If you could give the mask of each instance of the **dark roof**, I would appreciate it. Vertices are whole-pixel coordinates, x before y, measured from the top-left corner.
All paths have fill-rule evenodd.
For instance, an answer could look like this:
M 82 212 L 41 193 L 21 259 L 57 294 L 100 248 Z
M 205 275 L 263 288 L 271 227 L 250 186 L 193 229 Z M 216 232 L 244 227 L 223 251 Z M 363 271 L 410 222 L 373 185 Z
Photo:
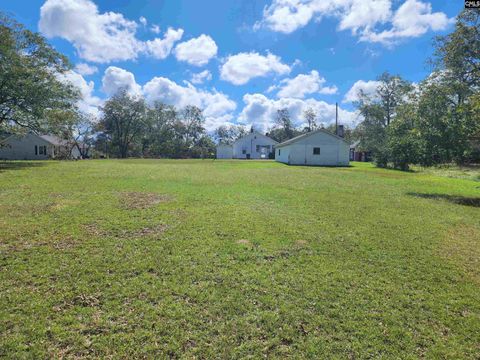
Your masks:
M 293 138 L 285 141 L 275 146 L 277 148 L 289 145 L 303 139 L 320 132 L 322 132 L 345 142 L 348 142 L 343 138 L 324 129 L 317 129 L 317 130 L 300 135 Z

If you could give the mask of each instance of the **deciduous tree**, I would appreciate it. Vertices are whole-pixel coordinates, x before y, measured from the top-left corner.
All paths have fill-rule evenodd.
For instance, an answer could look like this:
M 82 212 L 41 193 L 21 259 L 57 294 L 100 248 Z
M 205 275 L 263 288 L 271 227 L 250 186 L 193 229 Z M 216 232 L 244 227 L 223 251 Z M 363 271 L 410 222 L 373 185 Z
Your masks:
M 43 131 L 49 126 L 49 112 L 59 110 L 72 110 L 75 106 L 79 93 L 74 87 L 59 80 L 58 75 L 64 73 L 71 68 L 67 58 L 53 49 L 40 34 L 32 32 L 4 14 L 0 12 L 0 129 L 6 130 L 10 132 L 18 132 L 28 129 Z
M 105 133 L 110 137 L 112 144 L 118 155 L 122 158 L 126 158 L 135 142 L 139 140 L 142 134 L 145 130 L 146 120 L 146 105 L 144 99 L 130 96 L 126 90 L 121 90 L 107 101 L 103 107 L 103 116 L 101 120 L 101 125 Z

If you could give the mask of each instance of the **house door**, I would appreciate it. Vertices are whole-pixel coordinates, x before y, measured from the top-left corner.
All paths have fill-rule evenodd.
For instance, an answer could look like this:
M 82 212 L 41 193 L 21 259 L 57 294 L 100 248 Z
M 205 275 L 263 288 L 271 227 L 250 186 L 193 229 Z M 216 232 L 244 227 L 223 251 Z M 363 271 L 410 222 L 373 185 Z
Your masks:
M 249 159 L 251 158 L 250 154 L 246 154 L 246 158 Z

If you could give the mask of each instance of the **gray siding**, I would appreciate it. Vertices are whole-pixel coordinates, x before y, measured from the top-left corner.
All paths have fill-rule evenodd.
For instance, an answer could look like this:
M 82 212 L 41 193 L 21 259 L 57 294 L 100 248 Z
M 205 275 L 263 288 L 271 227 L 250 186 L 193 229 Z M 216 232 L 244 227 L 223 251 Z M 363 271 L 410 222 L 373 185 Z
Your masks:
M 0 159 L 13 160 L 45 160 L 51 157 L 53 146 L 48 142 L 33 134 L 28 134 L 24 136 L 12 136 L 2 143 L 0 147 Z M 47 154 L 40 155 L 39 146 L 47 146 Z M 35 154 L 35 146 L 37 146 L 37 154 Z

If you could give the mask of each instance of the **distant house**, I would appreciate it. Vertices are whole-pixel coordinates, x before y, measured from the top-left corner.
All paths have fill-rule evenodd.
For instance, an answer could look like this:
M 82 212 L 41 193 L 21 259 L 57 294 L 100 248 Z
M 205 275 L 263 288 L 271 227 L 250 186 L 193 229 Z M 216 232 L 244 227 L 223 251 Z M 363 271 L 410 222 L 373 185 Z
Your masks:
M 67 141 L 52 135 L 37 135 L 33 133 L 29 133 L 24 135 L 9 135 L 0 140 L 0 159 L 11 160 L 42 160 L 60 158 L 71 158 L 78 159 L 82 157 L 77 147 L 72 147 Z
M 359 140 L 350 145 L 350 161 L 352 161 L 367 162 L 371 160 L 371 153 L 362 149 L 360 140 Z
M 319 129 L 296 137 L 276 145 L 275 156 L 276 161 L 292 165 L 307 165 L 330 166 L 349 166 L 349 144 L 343 138 L 332 133 L 324 129 Z
M 224 144 L 218 144 L 216 148 L 216 158 L 219 159 L 232 159 L 233 157 L 233 149 L 232 145 Z
M 279 143 L 267 136 L 255 131 L 252 131 L 247 135 L 235 141 L 232 145 L 220 144 L 217 147 L 217 159 L 267 159 L 273 157 L 274 147 Z

